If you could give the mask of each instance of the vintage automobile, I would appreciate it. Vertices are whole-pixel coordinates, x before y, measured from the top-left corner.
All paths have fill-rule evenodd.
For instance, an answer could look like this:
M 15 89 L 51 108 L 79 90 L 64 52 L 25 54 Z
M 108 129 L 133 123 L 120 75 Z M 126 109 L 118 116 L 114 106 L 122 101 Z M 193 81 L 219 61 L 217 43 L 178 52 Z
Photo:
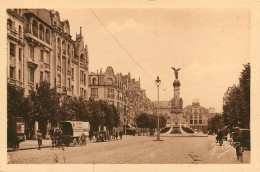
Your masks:
M 94 132 L 94 135 L 96 139 L 96 142 L 102 142 L 110 140 L 109 139 L 109 132 L 107 131 L 96 131 L 98 132 Z
M 13 150 L 17 150 L 19 149 L 19 145 L 20 143 L 25 141 L 25 123 L 23 118 L 21 117 L 17 117 L 13 116 L 8 120 L 7 129 L 8 127 L 7 136 L 7 146 L 8 148 L 12 148 Z
M 79 144 L 83 145 L 87 144 L 83 142 L 83 143 L 81 142 L 82 140 L 83 139 L 85 140 L 87 136 L 88 138 L 90 127 L 89 122 L 77 121 L 63 121 L 59 123 L 60 129 L 61 133 L 62 132 L 61 136 L 62 144 L 63 142 L 66 146 L 70 146 L 71 143 L 75 144 L 73 145 Z M 83 138 L 81 137 L 84 136 L 85 138 Z
M 249 149 L 249 151 L 251 147 L 250 144 L 250 129 L 241 129 L 241 131 L 243 135 L 244 143 L 244 147 L 245 149 Z

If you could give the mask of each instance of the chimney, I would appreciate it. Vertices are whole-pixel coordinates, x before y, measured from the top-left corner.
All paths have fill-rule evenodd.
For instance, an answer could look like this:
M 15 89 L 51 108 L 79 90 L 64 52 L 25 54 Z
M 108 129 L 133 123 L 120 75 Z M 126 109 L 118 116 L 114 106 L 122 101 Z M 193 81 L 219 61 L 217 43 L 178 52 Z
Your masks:
M 82 27 L 80 27 L 80 35 L 82 35 Z
M 98 74 L 98 69 L 97 72 Z
M 100 73 L 102 73 L 102 68 L 100 68 Z

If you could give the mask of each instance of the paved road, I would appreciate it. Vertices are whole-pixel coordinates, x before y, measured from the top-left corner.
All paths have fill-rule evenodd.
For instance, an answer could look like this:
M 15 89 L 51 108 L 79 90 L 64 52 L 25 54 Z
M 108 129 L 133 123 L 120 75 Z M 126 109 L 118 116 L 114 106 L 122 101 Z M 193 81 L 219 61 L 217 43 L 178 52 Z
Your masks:
M 59 163 L 88 164 L 163 164 L 201 164 L 205 163 L 207 164 L 240 163 L 236 158 L 234 148 L 229 146 L 227 142 L 221 147 L 215 145 L 214 138 L 213 136 L 205 137 L 162 137 L 163 141 L 160 142 L 152 141 L 156 138 L 144 136 L 124 136 L 122 140 L 117 140 L 108 142 L 94 143 L 89 143 L 85 146 L 67 147 L 63 150 L 58 148 L 51 149 L 53 148 L 48 147 L 41 150 L 33 149 L 23 150 L 12 152 L 8 152 L 9 163 L 30 163 L 34 164 L 45 163 Z M 244 151 L 244 163 L 250 163 L 250 151 Z M 30 144 L 37 144 L 31 141 Z M 29 140 L 28 143 L 25 142 L 24 144 L 29 144 Z

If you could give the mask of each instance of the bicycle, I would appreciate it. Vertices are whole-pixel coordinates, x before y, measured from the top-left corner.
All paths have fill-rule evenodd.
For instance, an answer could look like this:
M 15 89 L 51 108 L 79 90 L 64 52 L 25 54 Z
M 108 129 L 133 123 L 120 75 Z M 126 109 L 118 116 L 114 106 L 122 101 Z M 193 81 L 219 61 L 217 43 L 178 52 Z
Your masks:
M 243 162 L 243 155 L 244 149 L 241 145 L 241 142 L 233 142 L 233 144 L 236 149 L 236 152 L 238 148 L 238 158 L 237 156 L 238 160 L 241 160 L 239 161 Z

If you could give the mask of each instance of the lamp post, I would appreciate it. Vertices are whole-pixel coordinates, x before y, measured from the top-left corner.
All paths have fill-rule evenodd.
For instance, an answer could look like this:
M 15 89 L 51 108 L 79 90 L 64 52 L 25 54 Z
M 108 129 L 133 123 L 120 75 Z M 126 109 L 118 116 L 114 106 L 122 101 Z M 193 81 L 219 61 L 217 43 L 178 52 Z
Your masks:
M 160 130 L 159 115 L 159 86 L 161 82 L 161 79 L 160 81 L 159 77 L 158 75 L 156 80 L 155 81 L 156 86 L 157 84 L 158 95 L 158 99 L 157 114 L 157 139 L 154 141 L 162 141 L 160 138 Z

